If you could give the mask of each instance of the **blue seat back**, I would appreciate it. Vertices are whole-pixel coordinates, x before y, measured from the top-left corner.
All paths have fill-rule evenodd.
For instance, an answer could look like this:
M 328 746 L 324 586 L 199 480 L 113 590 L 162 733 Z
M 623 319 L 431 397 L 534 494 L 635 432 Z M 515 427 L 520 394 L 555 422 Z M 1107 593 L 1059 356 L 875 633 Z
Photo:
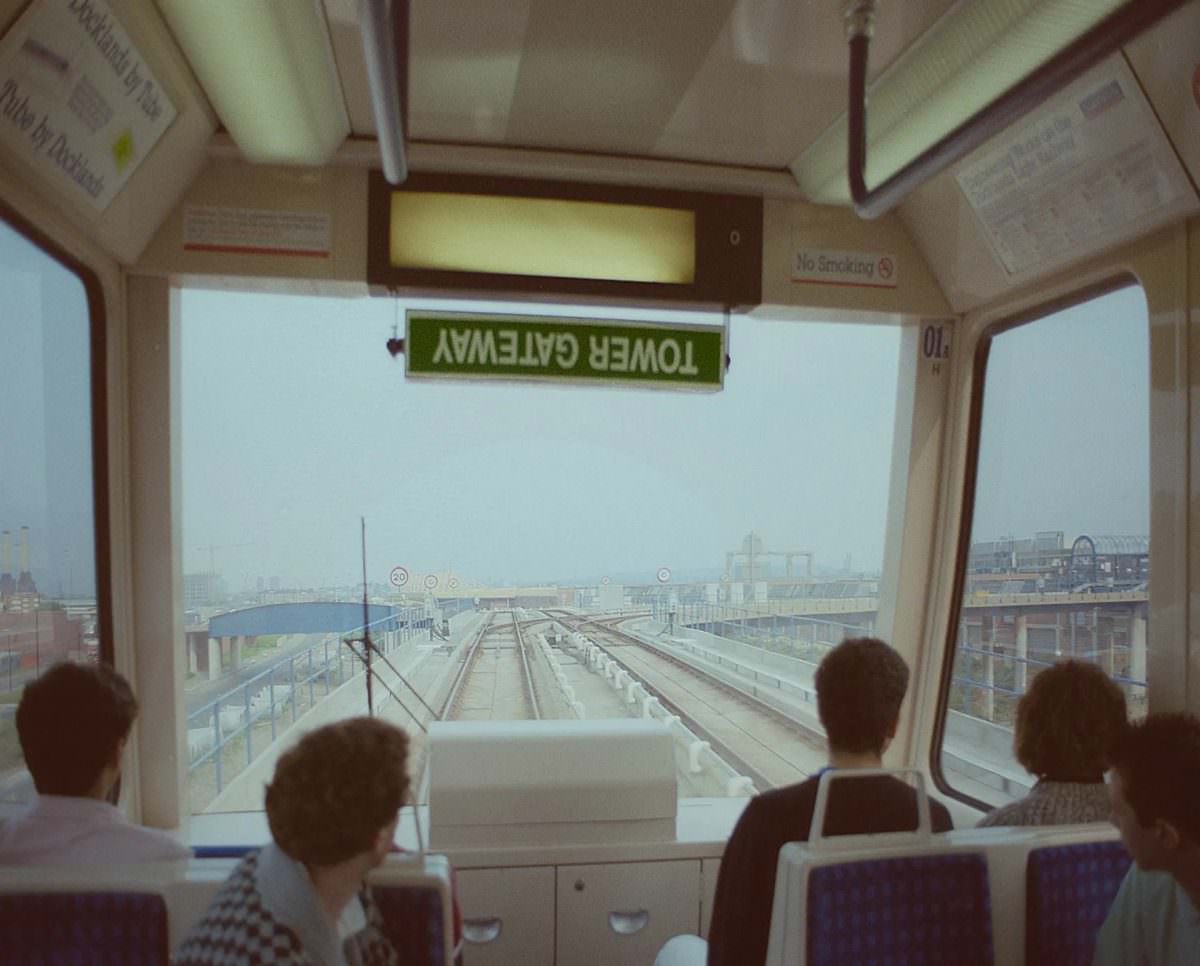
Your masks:
M 808 883 L 807 933 L 807 964 L 821 966 L 850 963 L 866 964 L 991 964 L 993 960 L 992 927 L 986 858 L 976 852 L 895 857 L 817 866 L 811 871 Z
M 160 966 L 168 960 L 168 929 L 166 904 L 160 894 L 134 892 L 39 892 L 0 894 L 0 960 L 9 966 L 57 963 L 72 966 Z
M 230 858 L 242 858 L 246 853 L 260 849 L 262 845 L 201 845 L 193 847 L 193 853 L 196 858 L 201 859 Z
M 1026 960 L 1027 964 L 1086 965 L 1092 962 L 1096 937 L 1131 862 L 1130 856 L 1118 840 L 1039 848 L 1030 852 L 1026 869 Z
M 434 888 L 374 885 L 371 892 L 384 921 L 384 932 L 399 953 L 402 962 L 414 966 L 444 966 L 444 932 L 446 911 L 443 907 L 442 897 Z

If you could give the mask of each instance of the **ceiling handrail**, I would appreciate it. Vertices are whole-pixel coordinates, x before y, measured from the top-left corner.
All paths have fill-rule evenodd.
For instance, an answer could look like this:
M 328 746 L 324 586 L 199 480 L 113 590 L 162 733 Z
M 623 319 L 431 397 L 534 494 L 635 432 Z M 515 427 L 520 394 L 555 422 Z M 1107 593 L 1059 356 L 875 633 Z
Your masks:
M 865 177 L 867 158 L 866 123 L 866 82 L 870 41 L 873 31 L 876 0 L 850 0 L 845 13 L 850 57 L 848 123 L 848 180 L 855 211 L 862 219 L 877 219 L 891 210 L 914 190 L 1035 109 L 1082 74 L 1184 4 L 1190 0 L 1130 0 L 912 160 L 875 188 L 867 188 Z

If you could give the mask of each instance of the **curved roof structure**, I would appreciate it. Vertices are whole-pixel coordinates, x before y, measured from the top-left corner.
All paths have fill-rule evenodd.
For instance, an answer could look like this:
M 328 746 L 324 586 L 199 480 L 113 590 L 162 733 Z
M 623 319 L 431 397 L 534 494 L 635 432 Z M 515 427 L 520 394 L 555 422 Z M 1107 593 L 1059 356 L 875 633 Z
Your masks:
M 258 606 L 215 616 L 209 619 L 209 636 L 215 638 L 247 635 L 252 636 L 277 634 L 344 633 L 363 627 L 363 607 L 361 603 L 343 602 L 297 602 Z M 397 616 L 393 606 L 380 604 L 369 604 L 367 610 L 368 621 L 373 625 L 373 630 L 395 630 L 395 622 L 378 623 Z

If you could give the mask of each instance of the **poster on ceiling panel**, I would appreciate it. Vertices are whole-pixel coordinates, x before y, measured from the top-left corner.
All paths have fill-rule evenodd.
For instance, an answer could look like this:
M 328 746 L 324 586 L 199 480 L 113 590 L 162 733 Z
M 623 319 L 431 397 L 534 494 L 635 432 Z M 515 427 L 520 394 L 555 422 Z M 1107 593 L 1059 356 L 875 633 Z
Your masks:
M 1195 210 L 1196 198 L 1181 165 L 1134 78 L 1122 61 L 1116 60 L 1084 75 L 1047 104 L 980 150 L 956 173 L 957 182 L 1008 276 L 1046 268 L 1093 252 Z
M 0 41 L 0 144 L 80 195 L 96 210 L 105 210 L 175 118 L 178 111 L 104 0 L 36 0 Z

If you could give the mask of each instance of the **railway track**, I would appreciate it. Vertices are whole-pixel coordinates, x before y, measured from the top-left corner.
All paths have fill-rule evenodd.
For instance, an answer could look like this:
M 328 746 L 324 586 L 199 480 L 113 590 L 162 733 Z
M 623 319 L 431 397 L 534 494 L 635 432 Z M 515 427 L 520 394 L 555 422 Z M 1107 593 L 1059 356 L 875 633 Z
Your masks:
M 467 649 L 454 681 L 439 712 L 440 720 L 537 720 L 543 716 L 543 708 L 539 698 L 530 656 L 519 617 L 512 611 L 510 623 L 498 620 L 498 613 L 491 613 L 477 631 Z
M 570 629 L 586 635 L 700 739 L 709 743 L 713 751 L 762 790 L 801 781 L 826 763 L 823 737 L 811 726 L 766 703 L 751 694 L 713 676 L 672 655 L 645 642 L 613 625 L 629 619 L 628 615 L 610 618 L 581 618 L 564 611 L 546 611 Z

